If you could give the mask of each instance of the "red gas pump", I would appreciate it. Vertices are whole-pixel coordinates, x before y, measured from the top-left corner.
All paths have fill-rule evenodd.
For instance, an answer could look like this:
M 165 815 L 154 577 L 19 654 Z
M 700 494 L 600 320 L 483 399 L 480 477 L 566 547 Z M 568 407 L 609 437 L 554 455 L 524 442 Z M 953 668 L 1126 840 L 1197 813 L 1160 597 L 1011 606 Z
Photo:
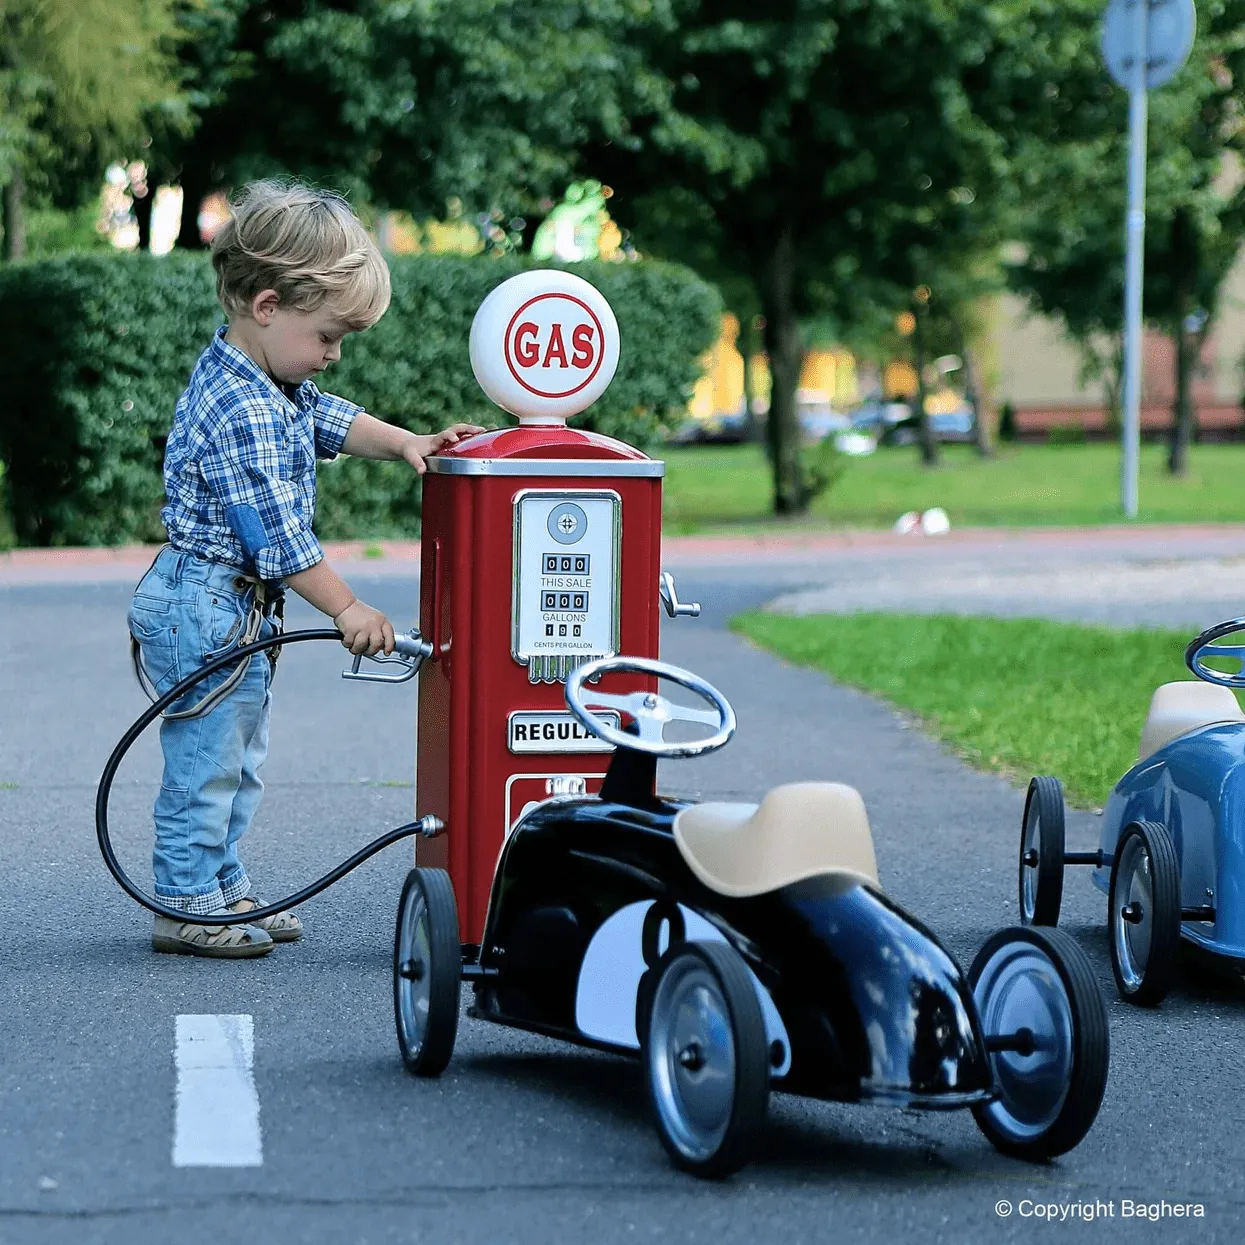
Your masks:
M 597 399 L 611 380 L 619 354 L 618 328 L 607 302 L 591 284 L 565 272 L 525 273 L 500 285 L 481 306 L 472 328 L 471 353 L 477 378 L 492 400 L 520 417 L 520 426 L 479 435 L 431 459 L 424 483 L 420 628 L 433 653 L 420 671 L 417 794 L 418 808 L 445 821 L 446 834 L 417 842 L 418 865 L 448 868 L 457 898 L 462 942 L 479 943 L 496 863 L 506 836 L 526 807 L 551 795 L 598 790 L 613 751 L 576 722 L 562 700 L 569 672 L 591 659 L 618 654 L 657 658 L 659 643 L 659 595 L 670 613 L 697 614 L 700 607 L 678 604 L 671 580 L 659 571 L 663 464 L 612 438 L 566 427 L 565 420 Z

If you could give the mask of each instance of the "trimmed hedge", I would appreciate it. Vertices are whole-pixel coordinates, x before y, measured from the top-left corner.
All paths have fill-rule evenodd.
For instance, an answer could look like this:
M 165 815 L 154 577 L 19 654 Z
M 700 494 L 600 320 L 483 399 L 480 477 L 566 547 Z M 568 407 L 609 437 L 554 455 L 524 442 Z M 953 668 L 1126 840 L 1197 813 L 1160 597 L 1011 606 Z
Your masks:
M 168 256 L 80 255 L 16 265 L 0 270 L 0 395 L 0 455 L 16 539 L 25 545 L 108 544 L 163 539 L 161 456 L 176 402 L 197 357 L 222 319 L 206 255 L 175 253 Z M 346 339 L 341 362 L 325 377 L 325 387 L 408 429 L 425 433 L 458 420 L 495 424 L 508 419 L 483 396 L 472 375 L 467 350 L 470 320 L 492 287 L 528 265 L 520 260 L 419 256 L 392 259 L 393 299 L 389 312 L 373 330 Z M 620 325 L 624 348 L 616 377 L 604 397 L 576 423 L 644 446 L 652 443 L 662 420 L 681 410 L 698 374 L 697 359 L 717 337 L 721 305 L 716 291 L 683 267 L 647 262 L 575 266 L 609 299 Z M 420 489 L 407 465 L 341 458 L 320 471 L 317 531 L 327 539 L 417 533 Z

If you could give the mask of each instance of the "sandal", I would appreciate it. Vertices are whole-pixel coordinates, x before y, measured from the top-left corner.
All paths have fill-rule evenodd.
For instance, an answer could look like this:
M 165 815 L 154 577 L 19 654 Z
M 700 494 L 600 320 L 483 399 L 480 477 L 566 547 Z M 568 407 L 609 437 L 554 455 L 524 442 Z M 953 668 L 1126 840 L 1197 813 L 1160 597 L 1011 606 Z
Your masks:
M 153 950 L 159 952 L 219 958 L 252 958 L 268 954 L 273 948 L 273 939 L 264 929 L 252 925 L 204 926 L 189 920 L 184 922 L 156 915 L 152 939 Z
M 252 923 L 254 926 L 266 932 L 274 942 L 290 942 L 298 940 L 302 936 L 303 927 L 298 916 L 293 911 L 284 911 Z M 228 906 L 226 910 L 232 913 L 242 915 L 268 905 L 263 900 L 248 896 Z

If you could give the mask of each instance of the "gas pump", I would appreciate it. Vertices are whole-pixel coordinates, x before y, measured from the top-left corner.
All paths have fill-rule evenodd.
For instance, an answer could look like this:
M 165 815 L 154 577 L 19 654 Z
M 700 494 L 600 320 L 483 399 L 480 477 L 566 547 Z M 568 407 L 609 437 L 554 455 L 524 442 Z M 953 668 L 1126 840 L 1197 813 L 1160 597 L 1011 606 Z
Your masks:
M 659 646 L 659 599 L 671 615 L 697 616 L 699 605 L 679 603 L 672 578 L 660 572 L 661 490 L 664 464 L 613 438 L 568 427 L 566 421 L 598 399 L 613 378 L 620 352 L 619 328 L 607 300 L 588 282 L 566 272 L 534 271 L 511 278 L 492 292 L 477 311 L 469 340 L 473 371 L 487 396 L 519 419 L 519 426 L 479 435 L 430 459 L 424 484 L 420 629 L 432 650 L 419 675 L 417 798 L 419 808 L 446 823 L 446 835 L 416 840 L 417 864 L 448 869 L 457 899 L 462 942 L 480 941 L 497 857 L 509 831 L 527 807 L 554 794 L 595 793 L 599 788 L 613 749 L 587 731 L 565 708 L 564 685 L 569 673 L 586 662 L 619 654 L 657 658 Z

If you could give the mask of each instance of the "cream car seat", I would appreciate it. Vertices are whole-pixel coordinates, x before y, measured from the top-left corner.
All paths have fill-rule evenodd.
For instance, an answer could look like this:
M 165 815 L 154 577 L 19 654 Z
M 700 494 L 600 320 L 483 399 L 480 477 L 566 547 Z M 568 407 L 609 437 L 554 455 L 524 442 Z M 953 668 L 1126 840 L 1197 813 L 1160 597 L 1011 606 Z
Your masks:
M 1245 721 L 1245 717 L 1233 693 L 1229 688 L 1200 681 L 1181 681 L 1163 684 L 1154 692 L 1140 739 L 1139 760 L 1143 760 L 1177 737 L 1198 728 L 1217 723 Z
M 854 788 L 839 783 L 807 782 L 782 785 L 771 790 L 760 804 L 706 803 L 690 806 L 677 813 L 672 830 L 678 847 L 692 872 L 711 890 L 732 897 L 756 896 L 814 876 L 833 875 L 845 888 L 863 883 L 879 887 L 872 835 L 862 798 Z

